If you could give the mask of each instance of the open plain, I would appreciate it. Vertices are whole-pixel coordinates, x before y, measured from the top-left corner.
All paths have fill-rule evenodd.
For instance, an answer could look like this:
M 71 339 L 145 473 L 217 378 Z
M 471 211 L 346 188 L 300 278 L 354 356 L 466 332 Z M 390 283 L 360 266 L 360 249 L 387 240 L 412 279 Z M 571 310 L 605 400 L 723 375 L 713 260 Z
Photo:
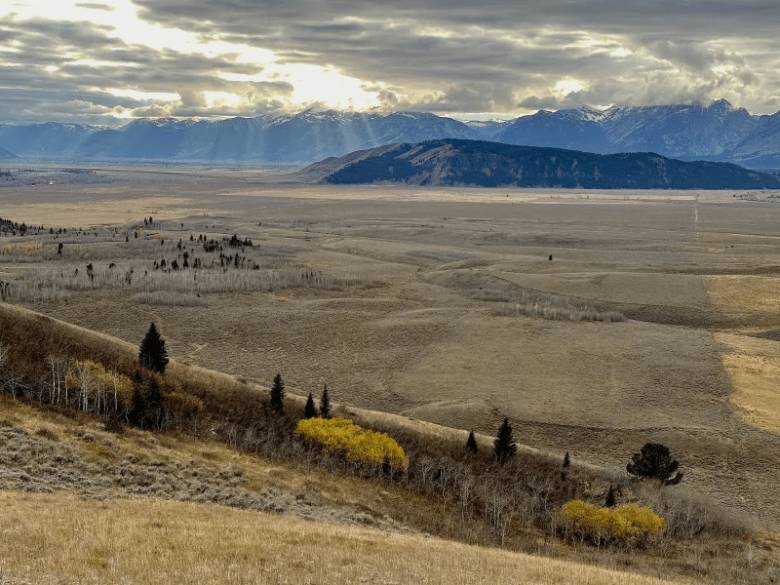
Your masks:
M 5 234 L 0 252 L 0 279 L 7 285 L 5 301 L 138 344 L 151 320 L 159 326 L 174 360 L 225 372 L 266 386 L 280 372 L 293 394 L 319 393 L 326 383 L 334 401 L 492 435 L 505 415 L 513 422 L 517 442 L 620 472 L 646 441 L 669 446 L 685 475 L 679 490 L 694 490 L 771 528 L 780 525 L 780 492 L 776 488 L 780 460 L 780 279 L 780 210 L 772 193 L 435 189 L 376 186 L 337 187 L 301 184 L 277 170 L 103 167 L 89 183 L 48 182 L 0 187 L 0 216 L 44 229 L 23 238 Z M 234 235 L 253 244 L 229 248 L 225 239 Z M 205 251 L 202 237 L 224 244 L 222 250 Z

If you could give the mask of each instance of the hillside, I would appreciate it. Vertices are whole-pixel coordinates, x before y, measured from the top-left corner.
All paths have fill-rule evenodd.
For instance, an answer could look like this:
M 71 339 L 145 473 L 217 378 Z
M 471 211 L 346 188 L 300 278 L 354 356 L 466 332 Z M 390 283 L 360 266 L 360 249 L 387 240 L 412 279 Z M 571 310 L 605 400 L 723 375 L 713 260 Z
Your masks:
M 749 546 L 767 578 L 774 570 L 765 561 L 778 545 L 773 535 L 756 533 L 697 499 L 659 492 L 657 487 L 622 483 L 621 499 L 648 502 L 667 517 L 667 534 L 637 546 L 625 543 L 605 556 L 583 539 L 566 540 L 564 531 L 548 534 L 548 526 L 557 522 L 536 510 L 596 491 L 603 498 L 603 483 L 621 480 L 593 466 L 577 462 L 565 471 L 565 483 L 558 482 L 560 463 L 533 449 L 520 446 L 516 466 L 490 463 L 490 439 L 479 437 L 480 457 L 471 460 L 454 454 L 461 432 L 386 414 L 337 407 L 337 413 L 398 437 L 411 461 L 402 474 L 390 475 L 351 465 L 294 440 L 287 420 L 273 420 L 253 405 L 266 392 L 224 375 L 173 363 L 161 383 L 202 400 L 204 409 L 181 418 L 170 411 L 168 432 L 148 432 L 95 415 L 100 401 L 87 407 L 99 384 L 95 378 L 80 390 L 73 388 L 73 403 L 55 396 L 56 379 L 48 392 L 33 381 L 44 354 L 56 378 L 88 356 L 122 371 L 135 346 L 17 308 L 0 305 L 4 369 L 0 442 L 0 493 L 7 516 L 24 518 L 4 543 L 6 574 L 35 580 L 56 576 L 68 583 L 87 574 L 107 583 L 131 576 L 143 580 L 197 568 L 199 583 L 211 583 L 227 564 L 233 567 L 220 577 L 237 578 L 235 552 L 266 541 L 262 575 L 290 579 L 319 577 L 325 583 L 342 583 L 344 578 L 395 579 L 414 583 L 429 575 L 433 582 L 448 583 L 468 576 L 475 583 L 489 583 L 522 567 L 527 583 L 656 582 L 640 576 L 606 572 L 577 565 L 430 541 L 414 534 L 420 531 L 464 542 L 504 547 L 574 561 L 601 564 L 618 554 L 621 566 L 640 573 L 681 578 L 695 565 L 696 574 L 712 578 L 738 575 L 749 568 L 728 552 Z M 717 562 L 701 559 L 691 566 L 690 537 L 716 552 Z M 323 548 L 288 567 L 292 547 L 309 541 Z M 462 557 L 445 572 L 439 559 L 449 551 L 462 550 Z M 287 419 L 299 419 L 302 397 L 289 396 Z M 229 535 L 204 543 L 201 534 L 247 533 L 234 547 Z M 47 543 L 31 566 L 25 551 L 43 538 Z M 329 524 L 312 526 L 293 518 L 278 520 L 265 516 L 271 512 Z M 494 491 L 512 476 L 511 491 Z M 249 556 L 237 565 L 256 566 L 257 559 Z M 324 564 L 306 561 L 322 555 L 330 557 Z M 70 552 L 87 546 L 85 558 Z M 659 566 L 655 550 L 666 550 Z M 117 518 L 123 518 L 121 536 L 116 527 Z M 332 523 L 382 531 L 338 527 Z M 382 547 L 381 561 L 372 557 Z M 154 555 L 158 563 L 143 562 Z
M 106 432 L 99 420 L 30 408 L 0 395 L 2 410 L 0 437 L 0 497 L 6 529 L 0 535 L 2 576 L 5 583 L 121 583 L 186 582 L 195 585 L 281 582 L 338 585 L 345 583 L 472 583 L 476 585 L 510 582 L 520 585 L 546 583 L 651 585 L 688 582 L 682 579 L 659 580 L 630 569 L 588 567 L 589 551 L 559 551 L 562 559 L 473 546 L 434 537 L 385 519 L 389 516 L 443 516 L 444 506 L 393 487 L 333 474 L 308 467 L 238 453 L 221 442 L 128 430 L 120 434 Z
M 303 170 L 300 176 L 324 183 L 347 184 L 398 183 L 410 185 L 453 186 L 602 189 L 780 189 L 780 180 L 772 176 L 744 169 L 733 164 L 706 162 L 686 162 L 670 159 L 651 153 L 626 153 L 610 155 L 600 155 L 577 151 L 538 147 L 513 146 L 492 142 L 445 139 L 413 144 L 397 144 L 356 152 L 337 159 L 327 159 Z

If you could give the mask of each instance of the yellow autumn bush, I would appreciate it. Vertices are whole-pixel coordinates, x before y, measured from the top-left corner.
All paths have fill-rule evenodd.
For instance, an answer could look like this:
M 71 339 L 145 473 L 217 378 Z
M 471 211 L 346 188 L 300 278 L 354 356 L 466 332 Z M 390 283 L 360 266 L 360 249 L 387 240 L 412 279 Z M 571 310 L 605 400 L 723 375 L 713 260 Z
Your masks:
M 297 432 L 306 439 L 319 443 L 329 450 L 334 451 L 344 451 L 350 460 L 373 464 L 382 464 L 386 459 L 393 467 L 400 468 L 405 465 L 406 459 L 403 449 L 390 437 L 383 433 L 363 429 L 348 419 L 335 418 L 331 419 L 312 418 L 302 420 L 298 423 Z
M 77 388 L 82 388 L 94 396 L 100 393 L 112 393 L 128 403 L 132 398 L 133 390 L 132 380 L 126 376 L 106 370 L 101 364 L 88 360 L 76 362 L 67 374 L 67 382 L 70 387 Z
M 665 525 L 664 519 L 647 508 L 633 504 L 621 505 L 614 508 L 601 507 L 578 500 L 574 500 L 565 504 L 559 513 L 559 517 L 564 526 L 581 535 L 594 539 L 597 543 L 613 540 L 618 540 L 631 544 L 649 537 L 659 535 L 663 532 Z

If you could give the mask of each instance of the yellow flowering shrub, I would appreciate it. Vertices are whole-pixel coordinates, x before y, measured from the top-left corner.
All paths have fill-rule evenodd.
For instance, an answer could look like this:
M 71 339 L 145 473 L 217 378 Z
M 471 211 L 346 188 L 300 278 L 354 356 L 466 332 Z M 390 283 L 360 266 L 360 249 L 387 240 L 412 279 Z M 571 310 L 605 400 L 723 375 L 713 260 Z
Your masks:
M 580 500 L 567 502 L 562 508 L 559 515 L 561 522 L 576 533 L 593 538 L 598 542 L 607 541 L 615 539 L 633 543 L 651 536 L 659 535 L 664 531 L 665 522 L 663 518 L 657 515 L 650 509 L 633 504 L 621 505 L 614 508 L 608 508 L 589 504 Z
M 363 429 L 348 419 L 335 418 L 331 419 L 312 418 L 302 420 L 298 423 L 297 432 L 306 439 L 319 443 L 329 450 L 334 451 L 344 451 L 350 460 L 373 464 L 381 464 L 387 459 L 392 466 L 399 468 L 405 466 L 406 458 L 403 449 L 390 437 L 386 434 Z

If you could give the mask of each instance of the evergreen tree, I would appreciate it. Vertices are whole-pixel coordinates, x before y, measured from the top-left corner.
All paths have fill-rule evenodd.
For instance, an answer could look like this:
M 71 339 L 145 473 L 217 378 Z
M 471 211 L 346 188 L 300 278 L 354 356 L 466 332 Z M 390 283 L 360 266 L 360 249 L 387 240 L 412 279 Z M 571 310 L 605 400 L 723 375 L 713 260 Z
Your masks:
M 568 468 L 570 465 L 570 456 L 568 451 L 567 451 L 564 458 L 563 465 L 564 468 Z
M 144 389 L 143 377 L 140 370 L 136 370 L 133 379 L 133 393 L 131 407 L 128 416 L 128 421 L 131 425 L 141 427 L 143 426 L 143 421 L 147 406 L 146 395 Z
M 506 417 L 503 423 L 500 427 L 494 442 L 494 451 L 497 460 L 500 464 L 504 464 L 516 454 L 516 446 L 513 439 L 511 425 Z
M 140 346 L 139 353 L 139 361 L 142 367 L 152 370 L 153 372 L 164 373 L 166 367 L 169 362 L 165 346 L 165 342 L 161 337 L 154 323 L 151 323 L 150 327 Z
M 478 447 L 473 430 L 471 430 L 468 437 L 466 444 L 466 451 L 472 454 L 477 454 L 478 450 Z
M 320 417 L 324 419 L 329 419 L 331 415 L 331 406 L 328 391 L 326 383 L 321 396 L 320 403 Z
M 272 411 L 280 414 L 284 412 L 284 404 L 283 404 L 285 393 L 284 384 L 279 373 L 278 372 L 273 381 L 273 384 L 271 389 L 270 406 Z
M 655 443 L 647 443 L 641 448 L 641 453 L 637 453 L 632 456 L 632 463 L 627 464 L 627 470 L 629 474 L 642 478 L 656 479 L 665 485 L 675 485 L 681 481 L 683 474 L 677 472 L 679 464 L 676 460 L 672 458 L 668 448 L 663 445 Z
M 304 417 L 307 419 L 317 417 L 317 412 L 312 395 L 312 393 L 310 393 L 307 400 L 304 411 Z
M 151 375 L 147 386 L 146 399 L 145 426 L 153 430 L 161 430 L 165 425 L 165 407 L 163 394 L 156 377 Z
M 606 497 L 605 503 L 605 507 L 610 508 L 614 508 L 616 505 L 616 499 L 613 487 L 611 484 Z

